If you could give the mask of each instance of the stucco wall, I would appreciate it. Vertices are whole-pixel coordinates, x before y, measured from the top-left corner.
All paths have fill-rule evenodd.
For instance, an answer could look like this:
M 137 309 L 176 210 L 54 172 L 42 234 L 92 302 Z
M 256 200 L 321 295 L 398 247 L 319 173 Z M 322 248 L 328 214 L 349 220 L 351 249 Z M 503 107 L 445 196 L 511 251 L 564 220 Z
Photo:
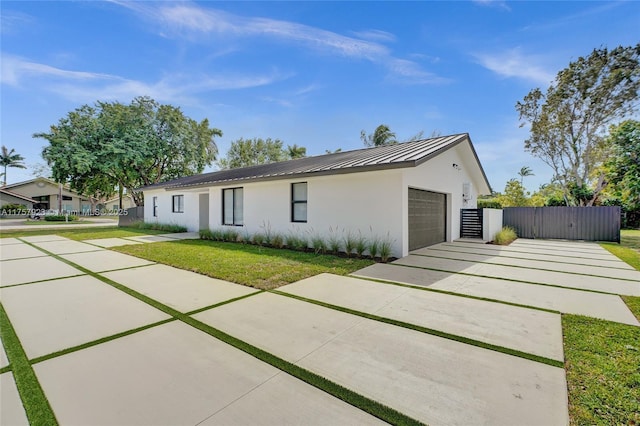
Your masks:
M 402 226 L 401 211 L 401 195 L 398 190 L 401 180 L 401 173 L 397 171 L 379 171 L 363 173 L 315 177 L 311 178 L 259 182 L 242 185 L 244 192 L 244 225 L 240 231 L 252 234 L 260 232 L 264 233 L 267 229 L 286 235 L 293 233 L 310 238 L 315 235 L 322 235 L 325 239 L 333 232 L 342 238 L 348 229 L 354 234 L 361 233 L 366 237 L 377 236 L 381 238 L 389 236 L 393 243 L 395 256 L 399 255 L 402 241 L 394 236 L 401 233 Z M 307 223 L 291 223 L 291 183 L 307 182 Z M 239 185 L 210 188 L 210 228 L 214 229 L 222 227 L 222 189 L 239 187 Z
M 145 191 L 145 220 L 185 225 L 191 232 L 200 229 L 199 206 L 199 193 L 209 193 L 209 229 L 222 229 L 222 189 L 243 187 L 244 226 L 236 227 L 239 232 L 251 234 L 264 233 L 268 230 L 284 235 L 292 233 L 308 237 L 319 235 L 327 239 L 331 231 L 343 237 L 345 232 L 360 233 L 366 237 L 375 236 L 392 240 L 393 255 L 399 257 L 408 254 L 408 188 L 423 189 L 447 194 L 447 241 L 459 238 L 461 208 L 475 208 L 479 187 L 486 187 L 485 183 L 477 181 L 479 174 L 475 161 L 466 144 L 461 144 L 414 168 L 397 169 L 248 183 L 183 190 L 163 190 Z M 291 183 L 307 182 L 308 200 L 307 204 L 308 212 L 307 223 L 291 223 Z M 184 213 L 171 213 L 171 195 L 184 194 Z M 158 215 L 155 219 L 152 214 L 153 196 L 158 196 Z M 464 183 L 470 183 L 470 197 L 465 201 L 462 195 Z
M 467 147 L 462 144 L 447 151 L 415 168 L 404 169 L 403 189 L 402 193 L 403 199 L 402 205 L 403 209 L 402 217 L 408 217 L 408 187 L 447 194 L 447 240 L 451 241 L 460 238 L 460 208 L 475 208 L 477 204 L 477 188 L 482 184 L 474 180 L 471 172 L 475 166 L 473 162 L 468 163 L 463 159 L 468 158 Z M 403 220 L 403 253 L 408 253 L 408 222 Z M 470 200 L 463 200 L 462 192 L 464 183 L 470 183 Z
M 483 211 L 483 241 L 492 241 L 497 233 L 502 229 L 503 223 L 503 209 L 494 209 L 485 208 Z

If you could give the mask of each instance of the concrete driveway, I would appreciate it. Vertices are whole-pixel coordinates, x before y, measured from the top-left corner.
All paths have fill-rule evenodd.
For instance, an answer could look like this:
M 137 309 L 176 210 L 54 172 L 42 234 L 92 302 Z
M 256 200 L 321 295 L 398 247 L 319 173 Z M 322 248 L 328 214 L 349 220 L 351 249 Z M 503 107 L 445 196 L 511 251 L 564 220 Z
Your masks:
M 557 292 L 577 293 L 578 301 L 564 301 L 566 307 L 586 303 L 607 305 L 595 314 L 606 314 L 632 324 L 614 290 L 634 291 L 634 274 L 618 279 L 623 285 L 605 291 L 580 290 L 549 283 L 531 284 L 536 268 L 488 262 L 500 254 L 479 251 L 483 259 L 457 260 L 482 248 L 464 243 L 442 245 L 416 253 L 391 265 L 374 265 L 356 274 L 406 284 L 402 285 L 324 274 L 267 293 L 106 250 L 117 241 L 74 242 L 54 235 L 0 240 L 1 277 L 0 301 L 24 353 L 8 350 L 0 354 L 2 424 L 27 424 L 14 374 L 25 374 L 11 367 L 25 357 L 60 424 L 376 424 L 381 420 L 287 373 L 294 366 L 391 408 L 415 420 L 430 424 L 568 424 L 560 315 L 555 307 Z M 592 247 L 576 246 L 571 259 L 590 258 L 603 262 L 599 271 L 606 282 L 607 269 L 634 272 Z M 516 250 L 561 253 L 570 248 L 518 241 L 502 253 L 506 263 L 522 257 Z M 518 269 L 526 279 L 487 278 L 501 268 Z M 238 345 L 250 345 L 270 355 L 259 359 L 229 344 L 230 338 Z M 442 264 L 418 264 L 423 260 L 455 260 L 456 271 L 445 271 Z M 485 292 L 496 302 L 465 297 Z M 530 306 L 516 306 L 499 302 L 508 301 Z M 484 250 L 504 251 L 494 246 Z M 564 273 L 548 268 L 544 272 Z

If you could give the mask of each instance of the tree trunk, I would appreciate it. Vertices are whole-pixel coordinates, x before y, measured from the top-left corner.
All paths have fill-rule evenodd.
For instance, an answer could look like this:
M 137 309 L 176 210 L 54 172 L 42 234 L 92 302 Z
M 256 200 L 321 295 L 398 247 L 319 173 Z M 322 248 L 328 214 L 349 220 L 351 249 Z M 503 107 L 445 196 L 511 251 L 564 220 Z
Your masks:
M 602 190 L 607 186 L 608 182 L 605 178 L 605 174 L 601 172 L 599 176 L 597 184 L 593 192 L 593 196 L 592 198 L 586 205 L 590 207 L 593 206 L 599 195 Z

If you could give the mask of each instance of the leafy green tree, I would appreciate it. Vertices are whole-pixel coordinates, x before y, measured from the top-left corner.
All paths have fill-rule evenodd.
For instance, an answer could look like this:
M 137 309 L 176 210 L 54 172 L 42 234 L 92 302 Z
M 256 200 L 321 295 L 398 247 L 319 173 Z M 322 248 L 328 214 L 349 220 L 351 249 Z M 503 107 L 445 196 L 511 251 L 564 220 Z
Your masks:
M 259 165 L 305 157 L 307 148 L 294 145 L 283 148 L 283 142 L 278 139 L 274 140 L 270 138 L 265 139 L 259 138 L 247 139 L 241 138 L 232 142 L 225 157 L 220 159 L 217 163 L 221 169 L 231 169 Z
M 33 137 L 46 139 L 50 144 L 43 149 L 42 156 L 52 168 L 53 178 L 59 182 L 68 182 L 73 189 L 86 195 L 109 194 L 118 186 L 126 189 L 138 206 L 144 202 L 139 187 L 202 172 L 204 168 L 215 160 L 218 151 L 213 137 L 223 135 L 220 130 L 210 127 L 207 118 L 199 122 L 185 116 L 178 107 L 160 104 L 148 97 L 137 97 L 128 106 L 117 102 L 96 102 L 95 106 L 84 105 L 70 113 L 51 128 L 49 133 L 37 133 Z
M 6 146 L 2 145 L 0 152 L 0 166 L 2 166 L 4 171 L 3 170 L 2 176 L 4 177 L 3 186 L 6 186 L 7 182 L 7 167 L 14 168 L 26 169 L 26 167 L 23 162 L 24 162 L 24 158 L 20 155 L 15 153 L 15 149 L 9 150 Z
M 380 124 L 375 130 L 372 134 L 366 134 L 365 130 L 362 130 L 360 137 L 363 142 L 365 146 L 372 147 L 377 146 L 390 145 L 398 143 L 396 139 L 396 134 L 392 132 L 388 126 L 384 124 Z
M 564 192 L 562 186 L 557 183 L 548 183 L 540 185 L 539 189 L 532 194 L 530 200 L 530 205 L 535 207 L 550 206 L 566 206 L 567 204 L 565 200 Z
M 520 177 L 520 182 L 522 186 L 524 177 L 533 176 L 535 176 L 531 168 L 527 166 L 523 166 L 518 173 L 518 174 Z
M 500 194 L 496 199 L 503 207 L 521 207 L 530 205 L 529 199 L 521 183 L 516 179 L 511 179 L 506 183 L 504 193 Z
M 613 186 L 612 193 L 618 198 L 629 208 L 635 210 L 640 210 L 640 121 L 632 120 L 628 120 L 611 127 L 608 140 L 612 145 L 612 155 L 606 165 L 607 173 L 610 182 Z
M 606 183 L 602 174 L 594 175 L 608 154 L 610 146 L 603 135 L 608 125 L 634 111 L 640 85 L 640 44 L 627 47 L 620 47 L 610 50 L 606 48 L 596 49 L 587 57 L 580 57 L 559 73 L 544 94 L 538 87 L 531 91 L 516 106 L 522 125 L 530 124 L 530 136 L 525 142 L 525 149 L 554 169 L 555 177 L 568 197 L 572 183 L 577 189 L 596 182 L 591 199 L 586 201 L 585 205 L 593 205 Z

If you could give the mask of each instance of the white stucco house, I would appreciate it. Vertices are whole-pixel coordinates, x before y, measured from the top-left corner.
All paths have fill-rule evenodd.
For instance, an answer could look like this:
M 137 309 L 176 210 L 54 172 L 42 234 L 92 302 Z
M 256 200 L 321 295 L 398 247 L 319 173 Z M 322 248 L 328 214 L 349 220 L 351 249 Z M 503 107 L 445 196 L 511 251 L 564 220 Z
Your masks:
M 319 235 L 328 237 L 330 232 L 359 233 L 367 237 L 388 238 L 392 243 L 394 257 L 406 256 L 410 250 L 459 238 L 460 232 L 460 209 L 475 208 L 477 196 L 491 193 L 490 186 L 468 134 L 458 134 L 398 144 L 303 158 L 282 162 L 191 176 L 153 185 L 143 188 L 145 201 L 144 216 L 146 222 L 172 223 L 186 226 L 190 231 L 236 227 L 242 233 L 255 234 L 269 229 L 282 234 Z

